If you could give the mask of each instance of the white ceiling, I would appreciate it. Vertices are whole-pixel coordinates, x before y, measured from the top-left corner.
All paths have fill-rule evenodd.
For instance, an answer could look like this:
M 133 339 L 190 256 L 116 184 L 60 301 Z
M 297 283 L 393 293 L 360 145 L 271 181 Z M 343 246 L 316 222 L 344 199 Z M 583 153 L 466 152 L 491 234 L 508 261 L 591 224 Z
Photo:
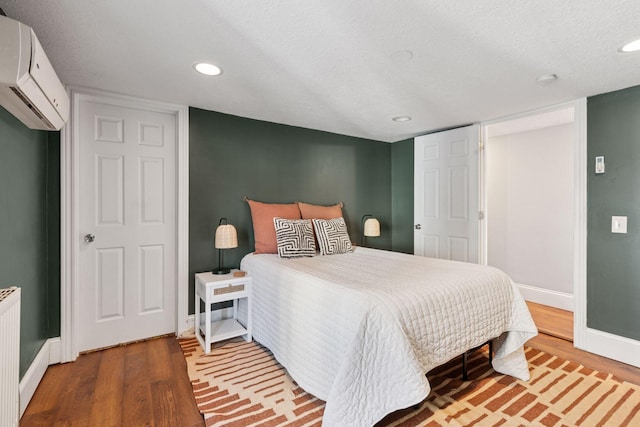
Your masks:
M 405 0 L 324 0 L 320 1 L 280 0 L 251 1 L 247 0 L 0 0 L 6 15 L 33 27 L 64 84 L 90 87 L 258 119 L 385 141 L 395 141 L 436 129 L 499 118 L 503 116 L 640 84 L 640 53 L 622 54 L 616 51 L 624 43 L 640 37 L 640 0 L 547 0 L 525 1 L 503 0 Z M 198 60 L 212 61 L 225 71 L 219 78 L 204 77 L 194 72 L 191 65 Z M 535 84 L 537 76 L 547 73 L 556 73 L 560 79 L 548 85 Z M 390 119 L 407 114 L 414 120 L 400 123 Z M 414 53 L 409 61 L 399 50 Z
M 501 121 L 486 126 L 486 134 L 488 138 L 514 134 L 524 132 L 555 126 L 567 124 L 574 122 L 574 108 L 570 107 L 561 109 L 533 114 L 528 114 L 522 117 Z

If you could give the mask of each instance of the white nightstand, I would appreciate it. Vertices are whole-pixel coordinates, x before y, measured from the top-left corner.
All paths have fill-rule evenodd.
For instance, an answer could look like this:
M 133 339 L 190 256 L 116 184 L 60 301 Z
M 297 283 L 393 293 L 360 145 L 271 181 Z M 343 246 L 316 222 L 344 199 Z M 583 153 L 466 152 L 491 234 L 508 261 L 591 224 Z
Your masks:
M 219 275 L 208 272 L 195 274 L 195 328 L 196 336 L 204 350 L 205 354 L 209 353 L 213 342 L 219 341 L 243 335 L 246 341 L 251 341 L 251 277 L 247 275 L 243 277 L 234 277 L 233 272 L 239 270 L 232 270 L 229 274 Z M 213 321 L 211 306 L 214 303 L 226 302 L 233 301 L 233 317 Z M 247 302 L 247 320 L 246 325 L 242 325 L 237 319 L 239 299 L 246 298 Z M 200 310 L 200 303 L 201 299 L 204 303 L 205 308 L 202 314 Z

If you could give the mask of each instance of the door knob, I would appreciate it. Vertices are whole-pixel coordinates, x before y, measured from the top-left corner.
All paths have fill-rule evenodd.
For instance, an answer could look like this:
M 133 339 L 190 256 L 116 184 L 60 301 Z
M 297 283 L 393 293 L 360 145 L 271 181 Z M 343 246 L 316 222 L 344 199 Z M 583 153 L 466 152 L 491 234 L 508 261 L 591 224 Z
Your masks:
M 413 226 L 415 227 L 414 228 L 418 230 L 422 229 L 421 228 L 421 224 L 417 224 Z
M 84 240 L 86 243 L 90 243 L 94 241 L 95 239 L 95 235 L 91 234 L 87 234 L 84 236 Z

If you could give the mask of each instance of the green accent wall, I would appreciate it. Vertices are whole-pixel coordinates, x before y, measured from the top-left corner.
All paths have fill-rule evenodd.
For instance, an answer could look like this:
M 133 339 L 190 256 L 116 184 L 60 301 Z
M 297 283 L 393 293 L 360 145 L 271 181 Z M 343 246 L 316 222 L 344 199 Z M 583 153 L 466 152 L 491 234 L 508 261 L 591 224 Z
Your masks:
M 587 161 L 588 226 L 587 251 L 587 323 L 588 327 L 640 341 L 640 329 L 638 325 L 640 314 L 640 86 L 627 89 L 588 98 L 587 113 L 588 156 Z M 628 216 L 628 234 L 611 234 L 611 216 Z M 595 156 L 605 156 L 606 173 L 598 175 L 594 173 Z
M 59 295 L 59 249 L 60 245 L 59 230 L 59 168 L 59 133 L 30 130 L 0 106 L 0 287 L 20 286 L 21 293 L 20 378 L 24 374 L 47 338 L 59 335 L 60 300 Z
M 391 165 L 392 169 L 391 173 L 392 185 L 392 247 L 393 251 L 413 254 L 414 250 L 414 227 L 414 138 L 405 140 L 396 142 L 392 144 L 391 153 Z
M 46 189 L 47 197 L 46 205 L 47 233 L 47 293 L 48 321 L 48 337 L 60 337 L 60 332 L 61 310 L 60 312 L 61 284 L 60 280 L 61 266 L 61 192 L 60 188 L 61 180 L 60 159 L 61 153 L 60 132 L 47 132 L 48 140 L 46 145 L 47 157 Z
M 326 205 L 344 202 L 343 212 L 352 240 L 360 242 L 361 215 L 372 214 L 381 222 L 381 236 L 367 239 L 367 246 L 383 249 L 392 249 L 391 168 L 391 144 L 308 129 L 255 120 L 190 107 L 189 235 L 190 312 L 193 312 L 193 274 L 217 267 L 218 262 L 212 239 L 219 219 L 224 216 L 238 230 L 239 248 L 224 251 L 225 266 L 238 267 L 242 257 L 253 250 L 253 231 L 248 204 L 242 200 L 245 196 L 254 200 L 275 203 L 303 202 Z

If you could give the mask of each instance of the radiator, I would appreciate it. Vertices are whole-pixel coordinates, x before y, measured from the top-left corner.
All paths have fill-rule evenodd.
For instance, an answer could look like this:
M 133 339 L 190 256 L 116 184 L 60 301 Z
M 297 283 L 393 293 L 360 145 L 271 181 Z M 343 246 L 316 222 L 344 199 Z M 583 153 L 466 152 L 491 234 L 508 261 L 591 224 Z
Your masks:
M 20 333 L 20 288 L 14 287 L 6 289 L 0 289 L 0 427 L 17 427 L 19 423 L 19 355 Z

